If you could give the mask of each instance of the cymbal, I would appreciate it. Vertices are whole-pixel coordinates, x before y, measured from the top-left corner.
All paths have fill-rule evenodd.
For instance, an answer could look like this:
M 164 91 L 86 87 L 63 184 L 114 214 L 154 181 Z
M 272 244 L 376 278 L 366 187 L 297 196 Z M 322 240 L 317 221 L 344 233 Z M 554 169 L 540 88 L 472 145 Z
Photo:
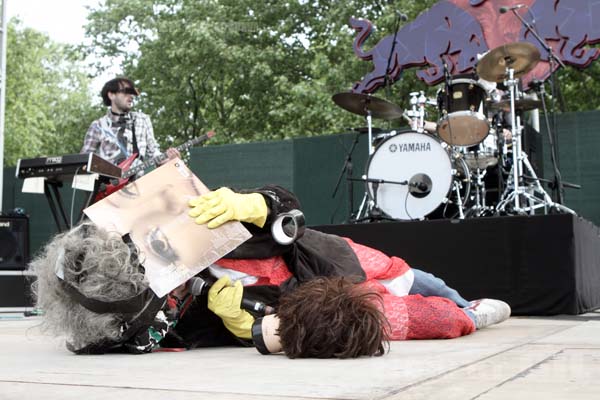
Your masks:
M 373 118 L 379 118 L 387 120 L 391 120 L 401 118 L 403 114 L 403 110 L 398 106 L 385 100 L 366 94 L 344 92 L 342 93 L 338 93 L 332 96 L 332 100 L 339 106 L 344 109 L 358 115 L 367 116 L 369 112 Z
M 515 101 L 515 109 L 518 111 L 529 111 L 538 108 L 542 106 L 541 100 L 531 99 L 526 98 L 522 98 Z M 507 99 L 496 102 L 492 102 L 488 103 L 488 106 L 493 109 L 506 111 L 510 111 L 510 99 Z
M 516 42 L 502 45 L 488 52 L 479 62 L 476 69 L 479 76 L 487 81 L 496 82 L 503 82 L 506 77 L 507 68 L 512 68 L 514 71 L 514 77 L 517 78 L 525 74 L 534 68 L 540 60 L 540 52 L 533 44 L 525 42 Z

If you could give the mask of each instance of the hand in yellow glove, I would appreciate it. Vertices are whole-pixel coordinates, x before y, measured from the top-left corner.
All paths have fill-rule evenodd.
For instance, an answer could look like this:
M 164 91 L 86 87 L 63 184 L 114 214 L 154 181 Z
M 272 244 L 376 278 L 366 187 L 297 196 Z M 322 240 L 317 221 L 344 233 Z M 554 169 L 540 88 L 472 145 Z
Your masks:
M 208 308 L 221 318 L 226 328 L 236 336 L 245 339 L 252 339 L 251 329 L 254 322 L 254 317 L 240 307 L 243 293 L 243 286 L 239 280 L 232 285 L 229 276 L 223 276 L 213 284 L 208 293 Z
M 258 193 L 242 194 L 236 193 L 225 186 L 215 191 L 212 191 L 189 201 L 189 206 L 194 208 L 188 212 L 191 217 L 195 217 L 196 224 L 203 224 L 208 222 L 208 228 L 215 228 L 228 221 L 234 220 L 252 223 L 262 228 L 265 224 L 268 213 L 268 208 L 265 200 L 262 195 Z

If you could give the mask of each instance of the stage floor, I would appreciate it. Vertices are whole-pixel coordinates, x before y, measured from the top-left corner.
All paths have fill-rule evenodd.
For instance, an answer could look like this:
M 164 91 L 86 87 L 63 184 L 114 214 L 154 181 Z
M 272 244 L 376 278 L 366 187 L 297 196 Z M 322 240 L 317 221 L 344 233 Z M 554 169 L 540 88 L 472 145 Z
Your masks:
M 600 388 L 597 372 L 600 368 L 600 314 L 560 317 L 516 317 L 461 338 L 446 340 L 417 340 L 391 343 L 390 352 L 382 357 L 364 358 L 348 360 L 289 359 L 282 355 L 261 356 L 254 348 L 209 348 L 176 353 L 158 353 L 143 355 L 116 354 L 93 356 L 76 356 L 65 350 L 64 341 L 49 335 L 42 335 L 37 325 L 41 322 L 39 318 L 4 320 L 0 315 L 0 399 L 108 399 L 122 397 L 128 400 L 190 400 L 194 399 L 295 400 L 327 399 L 364 400 L 432 399 L 459 400 L 522 400 L 538 399 L 553 400 L 587 400 L 597 398 Z
M 442 220 L 395 222 L 319 226 L 314 229 L 347 237 L 357 242 L 379 249 L 387 254 L 402 257 L 411 265 L 439 276 L 468 299 L 487 297 L 502 299 L 511 305 L 514 315 L 537 315 L 580 314 L 600 307 L 600 229 L 585 219 L 568 214 L 494 217 L 459 220 Z

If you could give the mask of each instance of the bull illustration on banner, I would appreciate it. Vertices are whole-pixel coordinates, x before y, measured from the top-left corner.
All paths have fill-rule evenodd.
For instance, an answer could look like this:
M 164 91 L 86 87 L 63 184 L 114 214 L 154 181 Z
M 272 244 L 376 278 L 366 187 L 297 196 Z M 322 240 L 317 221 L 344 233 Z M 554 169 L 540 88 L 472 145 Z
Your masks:
M 518 42 L 529 42 L 539 49 L 542 62 L 520 79 L 525 89 L 533 79 L 545 80 L 559 65 L 555 63 L 551 64 L 546 49 L 512 12 L 500 13 L 501 7 L 522 6 L 516 10 L 552 48 L 554 55 L 566 64 L 584 69 L 600 56 L 600 49 L 587 47 L 600 41 L 600 25 L 592 21 L 600 21 L 600 0 L 573 1 L 565 0 L 442 0 L 397 32 L 395 46 L 393 46 L 394 34 L 383 37 L 371 50 L 364 50 L 363 46 L 373 30 L 371 22 L 364 19 L 350 18 L 350 25 L 357 33 L 353 46 L 356 56 L 366 61 L 372 61 L 375 68 L 353 86 L 352 93 L 372 93 L 385 84 L 386 80 L 391 83 L 400 79 L 403 70 L 412 67 L 421 67 L 416 73 L 418 77 L 429 85 L 439 84 L 444 78 L 444 63 L 451 75 L 474 71 L 479 55 L 504 44 Z

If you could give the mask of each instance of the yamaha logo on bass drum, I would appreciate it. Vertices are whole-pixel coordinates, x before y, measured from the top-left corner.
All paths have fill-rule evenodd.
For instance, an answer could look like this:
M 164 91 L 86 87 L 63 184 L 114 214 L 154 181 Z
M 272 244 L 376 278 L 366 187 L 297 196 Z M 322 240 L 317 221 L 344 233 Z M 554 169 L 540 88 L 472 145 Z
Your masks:
M 420 152 L 431 152 L 431 142 L 414 142 L 410 143 L 390 144 L 389 147 L 389 151 L 393 153 Z

